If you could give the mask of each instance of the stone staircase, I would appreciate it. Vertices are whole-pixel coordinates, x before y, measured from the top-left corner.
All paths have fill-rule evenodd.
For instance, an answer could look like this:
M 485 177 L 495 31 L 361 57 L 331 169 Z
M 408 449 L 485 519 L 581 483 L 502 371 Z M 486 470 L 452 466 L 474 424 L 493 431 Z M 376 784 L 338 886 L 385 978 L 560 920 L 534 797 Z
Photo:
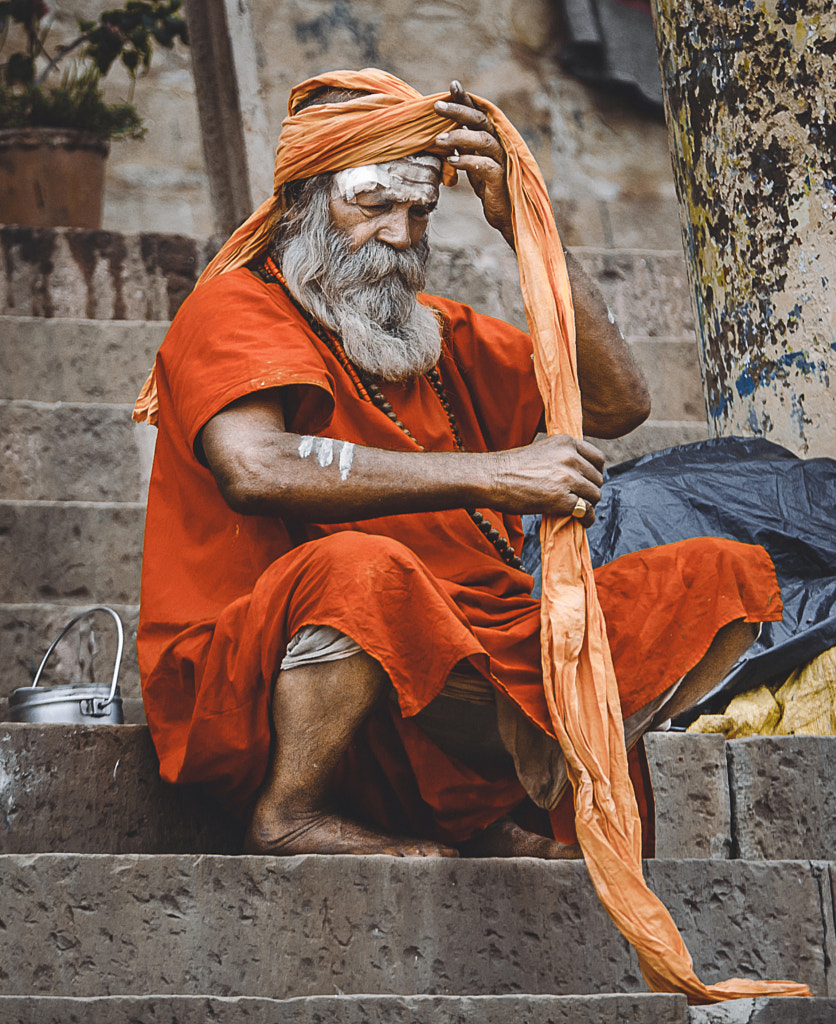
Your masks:
M 681 996 L 647 994 L 633 953 L 601 909 L 582 863 L 483 860 L 433 861 L 337 857 L 257 858 L 238 856 L 240 831 L 195 790 L 163 786 L 141 710 L 133 644 L 120 677 L 131 723 L 122 727 L 0 724 L 0 1021 L 32 1024 L 230 1021 L 452 1024 L 465 1021 L 592 1024 L 833 1023 L 836 1019 L 836 949 L 831 851 L 836 837 L 836 802 L 832 782 L 836 740 L 805 737 L 737 741 L 666 734 L 648 737 L 647 750 L 656 791 L 657 859 L 646 864 L 649 883 L 671 909 L 704 981 L 733 976 L 790 977 L 811 985 L 815 1000 L 754 1000 L 690 1010 Z M 51 637 L 78 608 L 110 603 L 135 632 L 144 499 L 154 434 L 129 423 L 129 409 L 171 315 L 205 257 L 206 246 L 191 239 L 0 228 L 0 434 L 3 438 L 0 513 L 0 720 L 10 691 L 26 684 Z M 679 254 L 580 250 L 579 256 L 599 281 L 650 377 L 660 418 L 609 448 L 611 460 L 705 435 L 684 276 Z M 519 322 L 521 308 L 505 253 L 481 251 L 474 257 L 449 247 L 438 252 L 433 288 Z M 97 628 L 97 651 L 83 650 L 97 679 L 109 679 L 113 640 Z M 70 679 L 78 672 L 79 650 L 68 644 L 51 679 Z

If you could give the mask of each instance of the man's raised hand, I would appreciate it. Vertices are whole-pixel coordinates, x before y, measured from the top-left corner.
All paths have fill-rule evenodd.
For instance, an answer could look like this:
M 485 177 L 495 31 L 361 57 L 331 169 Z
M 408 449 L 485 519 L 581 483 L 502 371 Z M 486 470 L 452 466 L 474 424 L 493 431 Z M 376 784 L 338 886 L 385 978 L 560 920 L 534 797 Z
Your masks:
M 439 135 L 436 139 L 438 150 L 455 168 L 466 172 L 471 185 L 482 203 L 485 216 L 490 225 L 500 231 L 510 246 L 514 248 L 510 198 L 507 186 L 505 153 L 486 114 L 477 108 L 460 83 L 455 80 L 451 83 L 449 100 L 436 102 L 435 109 L 438 114 L 457 123 L 460 127 Z

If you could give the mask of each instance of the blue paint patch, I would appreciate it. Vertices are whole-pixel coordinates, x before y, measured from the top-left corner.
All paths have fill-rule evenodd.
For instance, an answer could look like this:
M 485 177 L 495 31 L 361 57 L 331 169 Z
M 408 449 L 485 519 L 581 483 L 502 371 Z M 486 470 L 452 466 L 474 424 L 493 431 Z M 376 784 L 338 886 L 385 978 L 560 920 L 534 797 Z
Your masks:
M 798 428 L 799 436 L 802 440 L 804 439 L 806 418 L 804 414 L 803 408 L 800 403 L 797 395 L 793 394 L 791 401 L 791 411 L 790 416 L 792 420 Z
M 753 377 L 749 368 L 746 368 L 740 375 L 735 383 L 736 390 L 741 398 L 752 394 L 761 381 L 756 381 Z
M 770 362 L 756 371 L 750 366 L 746 367 L 735 382 L 735 388 L 739 396 L 743 398 L 753 394 L 756 389 L 786 376 L 789 369 L 793 368 L 805 375 L 817 378 L 827 384 L 829 380 L 828 367 L 826 361 L 811 362 L 803 351 L 783 354 L 778 360 Z M 836 352 L 836 343 L 832 343 L 831 348 Z
M 799 302 L 788 312 L 787 319 L 787 323 L 791 330 L 797 329 L 800 324 L 800 320 L 803 309 L 801 302 Z M 809 296 L 804 298 L 809 299 Z
M 764 432 L 758 421 L 754 407 L 750 407 L 748 419 L 749 428 L 755 436 L 762 436 Z
M 783 369 L 793 366 L 804 374 L 821 376 L 826 370 L 826 364 L 822 361 L 817 364 L 810 362 L 804 352 L 798 351 L 781 356 L 777 361 L 777 365 Z
M 709 412 L 712 418 L 716 420 L 724 416 L 730 403 L 730 399 L 727 395 L 723 395 L 715 404 L 712 400 L 709 403 Z

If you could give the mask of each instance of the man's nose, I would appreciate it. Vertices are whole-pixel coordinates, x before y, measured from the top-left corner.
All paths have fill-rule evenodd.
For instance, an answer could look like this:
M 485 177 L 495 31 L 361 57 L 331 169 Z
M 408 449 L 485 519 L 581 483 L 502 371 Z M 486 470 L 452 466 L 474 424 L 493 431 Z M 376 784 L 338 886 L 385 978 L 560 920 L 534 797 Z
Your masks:
M 411 247 L 413 241 L 411 235 L 409 213 L 408 208 L 397 208 L 390 211 L 376 233 L 377 240 L 385 243 L 399 250 L 405 250 Z

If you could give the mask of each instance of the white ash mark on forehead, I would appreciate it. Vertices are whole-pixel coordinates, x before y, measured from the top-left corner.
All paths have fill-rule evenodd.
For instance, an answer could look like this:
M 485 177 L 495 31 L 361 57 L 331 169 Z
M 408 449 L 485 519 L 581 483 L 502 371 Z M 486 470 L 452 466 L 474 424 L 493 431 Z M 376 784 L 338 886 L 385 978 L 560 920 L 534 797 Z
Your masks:
M 427 154 L 419 154 L 393 161 L 344 169 L 334 175 L 334 190 L 347 202 L 355 202 L 358 195 L 372 193 L 382 199 L 404 202 L 435 203 L 438 197 L 441 162 L 437 157 Z

